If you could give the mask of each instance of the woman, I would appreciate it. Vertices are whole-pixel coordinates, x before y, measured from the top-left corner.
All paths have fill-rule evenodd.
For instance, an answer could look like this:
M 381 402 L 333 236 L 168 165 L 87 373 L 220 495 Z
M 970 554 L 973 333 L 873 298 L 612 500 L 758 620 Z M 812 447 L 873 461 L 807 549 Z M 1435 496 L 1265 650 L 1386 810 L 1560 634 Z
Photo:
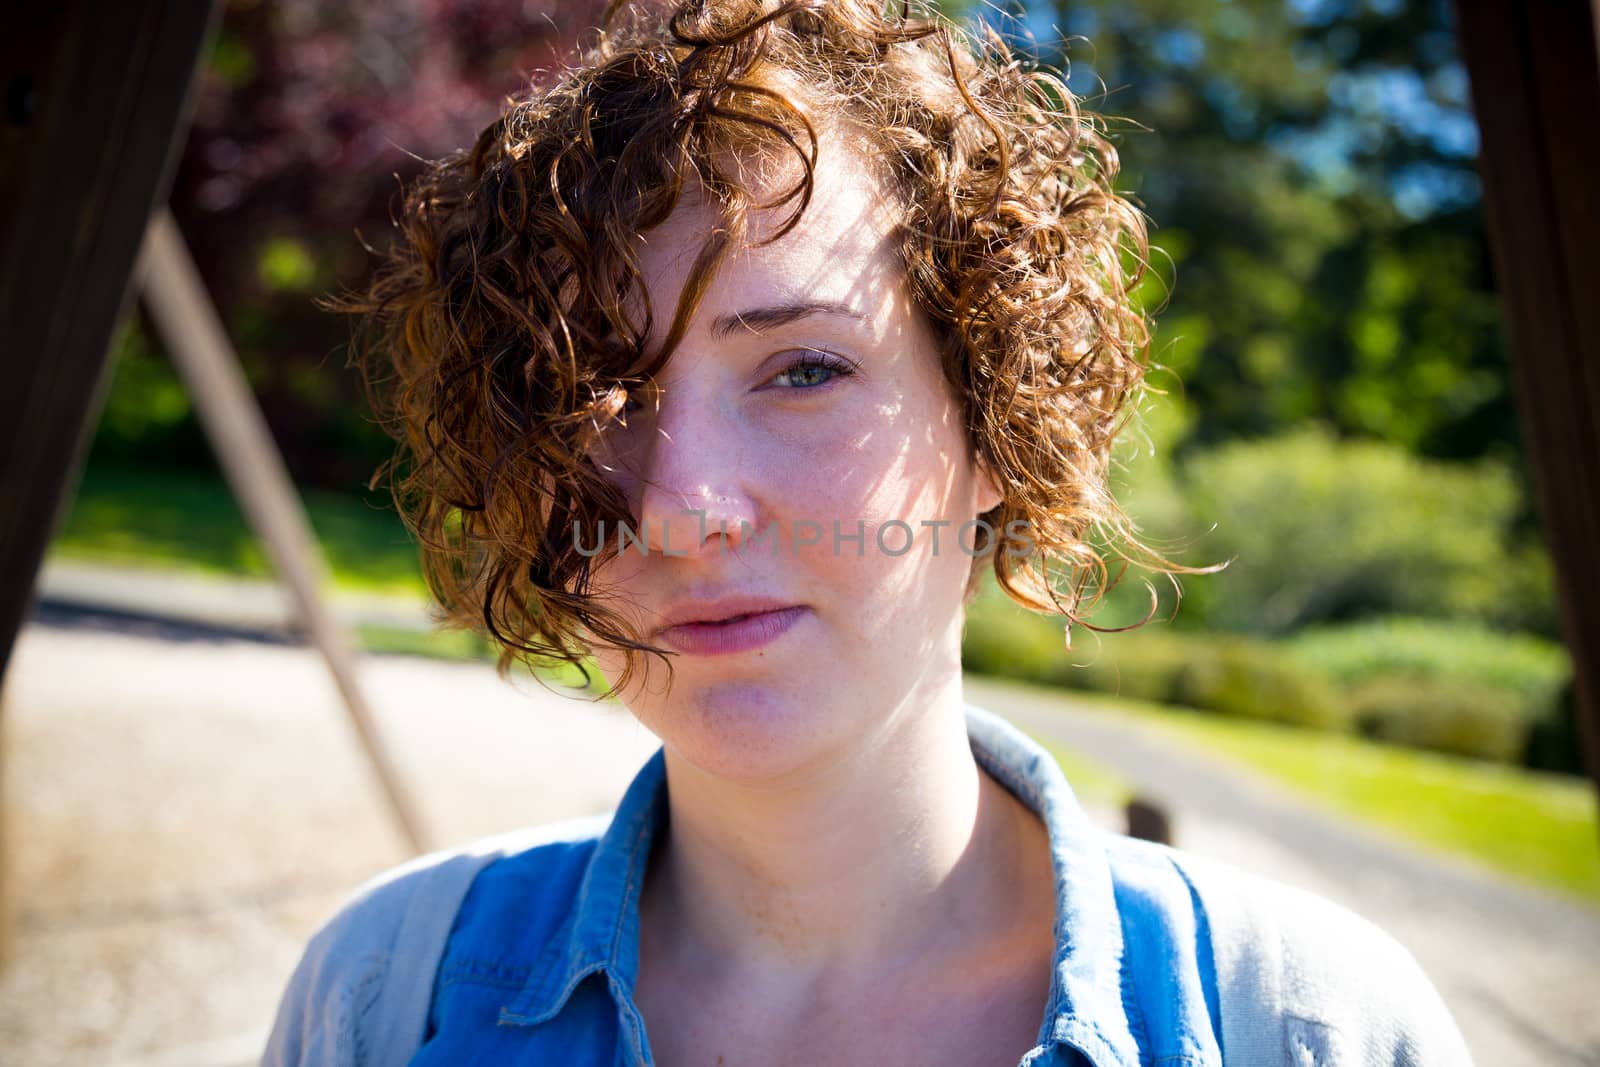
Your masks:
M 1018 601 L 1077 622 L 1108 573 L 1088 534 L 1108 534 L 1153 569 L 1188 572 L 1142 550 L 1105 488 L 1110 445 L 1141 384 L 1148 333 L 1121 256 L 1145 259 L 1141 216 L 1112 189 L 1116 153 L 1059 80 L 1016 64 L 996 39 L 971 47 L 943 20 L 885 16 L 862 0 L 701 0 L 672 11 L 616 10 L 599 44 L 553 86 L 516 102 L 472 149 L 435 165 L 406 201 L 401 238 L 373 291 L 344 305 L 380 328 L 361 352 L 394 372 L 380 397 L 413 464 L 397 494 L 421 542 L 433 592 L 460 625 L 486 627 L 513 658 L 593 659 L 623 703 L 664 742 L 610 818 L 564 824 L 412 865 L 367 887 L 312 943 L 284 999 L 267 1058 L 272 1063 L 1038 1064 L 1467 1063 L 1454 1023 L 1404 948 L 1336 905 L 1090 826 L 1050 757 L 1002 719 L 964 702 L 959 661 L 965 607 L 987 571 Z

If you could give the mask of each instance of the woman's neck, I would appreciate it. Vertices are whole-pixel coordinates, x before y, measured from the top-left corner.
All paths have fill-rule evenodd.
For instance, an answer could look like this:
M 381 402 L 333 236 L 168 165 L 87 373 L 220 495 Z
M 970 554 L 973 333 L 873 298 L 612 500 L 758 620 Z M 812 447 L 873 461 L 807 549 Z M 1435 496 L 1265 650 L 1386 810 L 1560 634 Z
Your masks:
M 1039 857 L 1021 855 L 1042 842 L 1042 828 L 1020 825 L 1032 815 L 978 769 L 969 743 L 959 679 L 954 687 L 890 711 L 872 734 L 838 757 L 775 782 L 744 783 L 706 774 L 667 751 L 670 827 L 656 850 L 646 890 L 643 921 L 654 946 L 696 974 L 781 975 L 801 980 L 879 970 L 999 934 L 1012 909 L 995 907 L 1022 868 L 1036 870 Z

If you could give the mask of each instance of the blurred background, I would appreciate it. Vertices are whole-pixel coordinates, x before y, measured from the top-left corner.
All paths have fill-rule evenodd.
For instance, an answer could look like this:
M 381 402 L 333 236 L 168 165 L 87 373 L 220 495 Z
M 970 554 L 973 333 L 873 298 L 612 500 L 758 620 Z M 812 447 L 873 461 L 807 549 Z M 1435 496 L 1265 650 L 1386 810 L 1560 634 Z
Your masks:
M 969 698 L 1010 716 L 1052 747 L 1095 818 L 1119 827 L 1132 796 L 1160 805 L 1174 841 L 1345 901 L 1401 938 L 1435 978 L 1483 1064 L 1600 1064 L 1600 825 L 1578 745 L 1571 661 L 1560 640 L 1555 584 L 1532 493 L 1482 209 L 1477 132 L 1449 4 L 1432 0 L 1089 0 L 1051 5 L 945 7 L 961 20 L 985 19 L 1062 71 L 1088 107 L 1107 115 L 1124 167 L 1121 185 L 1151 217 L 1152 266 L 1140 294 L 1157 322 L 1151 395 L 1119 446 L 1118 497 L 1150 543 L 1191 566 L 1233 560 L 1221 573 L 1155 582 L 1156 620 L 1128 633 L 1072 633 L 987 589 L 969 616 Z M 64 513 L 6 679 L 7 949 L 0 980 L 0 1063 L 251 1063 L 303 942 L 356 883 L 407 855 L 329 681 L 223 475 L 187 388 L 142 304 L 119 326 L 97 426 L 71 507 Z M 481 637 L 432 632 L 414 548 L 373 472 L 391 453 L 344 361 L 348 326 L 312 299 L 363 280 L 401 184 L 426 160 L 460 147 L 597 19 L 600 6 L 577 0 L 229 0 L 207 51 L 170 205 L 304 503 L 329 569 L 328 602 L 363 651 L 361 681 L 434 845 L 610 805 L 656 742 L 618 708 L 575 698 L 569 677 L 495 679 Z M 1132 568 L 1090 621 L 1124 627 L 1148 613 L 1152 591 Z

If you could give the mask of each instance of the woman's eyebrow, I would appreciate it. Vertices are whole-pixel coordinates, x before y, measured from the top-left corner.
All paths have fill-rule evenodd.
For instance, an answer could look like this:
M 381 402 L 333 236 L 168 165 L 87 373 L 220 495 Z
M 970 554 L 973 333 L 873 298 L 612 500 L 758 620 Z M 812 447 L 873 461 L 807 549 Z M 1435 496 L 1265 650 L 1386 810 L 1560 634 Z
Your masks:
M 870 325 L 870 319 L 864 314 L 841 303 L 822 301 L 805 301 L 749 309 L 732 314 L 720 316 L 713 320 L 710 330 L 712 337 L 724 337 L 743 327 L 758 334 L 764 329 L 782 326 L 814 314 L 838 315 L 854 319 L 863 324 Z

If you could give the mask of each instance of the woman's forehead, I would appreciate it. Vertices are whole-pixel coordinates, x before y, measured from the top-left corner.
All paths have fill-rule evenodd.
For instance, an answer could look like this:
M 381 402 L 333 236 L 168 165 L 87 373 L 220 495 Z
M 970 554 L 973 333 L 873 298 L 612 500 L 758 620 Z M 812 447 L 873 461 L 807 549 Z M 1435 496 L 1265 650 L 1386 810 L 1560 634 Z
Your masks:
M 728 250 L 690 326 L 692 331 L 733 304 L 814 300 L 842 304 L 868 314 L 876 314 L 897 284 L 903 282 L 894 241 L 895 211 L 878 178 L 853 152 L 825 142 L 820 147 L 812 198 L 797 224 L 783 236 L 768 242 L 792 212 L 797 201 L 750 212 L 746 239 Z M 723 219 L 703 189 L 686 189 L 684 198 L 665 223 L 639 236 L 639 265 L 652 303 L 657 333 L 664 333 L 694 262 Z M 771 202 L 794 181 L 780 177 L 750 189 L 752 203 Z

